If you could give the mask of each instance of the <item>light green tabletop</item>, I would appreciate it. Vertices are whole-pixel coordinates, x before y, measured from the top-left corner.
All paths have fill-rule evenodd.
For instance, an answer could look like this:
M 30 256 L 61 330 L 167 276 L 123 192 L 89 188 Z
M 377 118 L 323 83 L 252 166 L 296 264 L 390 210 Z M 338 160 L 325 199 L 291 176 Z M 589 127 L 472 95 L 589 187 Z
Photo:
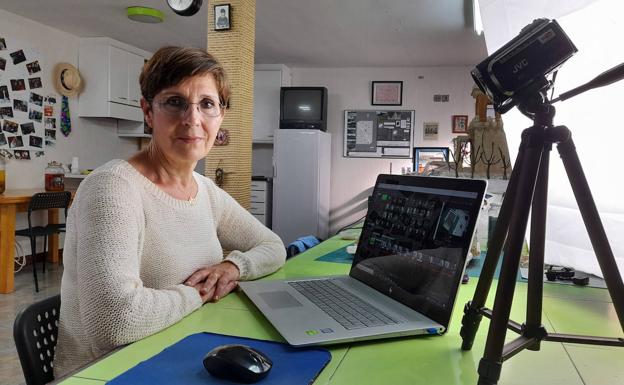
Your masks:
M 483 353 L 489 322 L 484 318 L 471 351 L 462 351 L 459 333 L 464 304 L 472 298 L 477 280 L 473 278 L 468 284 L 460 287 L 459 293 L 449 330 L 444 336 L 421 336 L 328 346 L 333 358 L 313 384 L 424 384 L 431 385 L 476 384 L 478 378 L 476 369 Z M 205 305 L 176 324 L 154 335 L 129 345 L 61 382 L 64 385 L 93 385 L 102 384 L 154 355 L 188 335 L 205 331 L 267 340 L 284 341 L 242 292 L 235 292 L 218 302 Z M 544 342 L 540 352 L 525 351 L 505 362 L 499 384 L 624 384 L 624 369 L 615 362 L 624 362 L 624 349 Z M 582 333 L 621 337 L 622 333 L 606 290 L 556 285 L 545 285 L 544 296 L 543 322 L 549 331 Z M 315 261 L 319 257 L 353 242 L 333 238 L 289 260 L 283 268 L 265 279 L 274 279 L 339 274 L 348 274 L 349 264 Z M 522 323 L 525 317 L 526 284 L 518 283 L 512 309 L 512 319 Z M 494 280 L 487 306 L 492 305 L 496 282 Z M 515 333 L 507 332 L 508 341 L 516 337 Z

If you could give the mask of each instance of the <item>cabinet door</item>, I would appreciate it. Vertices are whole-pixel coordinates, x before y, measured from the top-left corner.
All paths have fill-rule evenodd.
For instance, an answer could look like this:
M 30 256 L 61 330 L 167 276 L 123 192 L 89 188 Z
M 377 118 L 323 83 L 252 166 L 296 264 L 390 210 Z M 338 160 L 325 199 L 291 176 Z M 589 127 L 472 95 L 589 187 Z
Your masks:
M 254 101 L 253 124 L 253 141 L 258 142 L 273 142 L 273 133 L 279 126 L 280 98 L 280 90 L 282 82 L 282 73 L 278 70 L 261 70 L 254 73 Z
M 140 106 L 140 102 L 141 94 L 139 82 L 139 76 L 144 64 L 144 58 L 138 55 L 128 52 L 127 58 L 128 68 L 128 104 L 135 106 Z
M 109 46 L 109 100 L 117 103 L 128 104 L 128 63 L 127 58 L 128 52 L 113 46 Z

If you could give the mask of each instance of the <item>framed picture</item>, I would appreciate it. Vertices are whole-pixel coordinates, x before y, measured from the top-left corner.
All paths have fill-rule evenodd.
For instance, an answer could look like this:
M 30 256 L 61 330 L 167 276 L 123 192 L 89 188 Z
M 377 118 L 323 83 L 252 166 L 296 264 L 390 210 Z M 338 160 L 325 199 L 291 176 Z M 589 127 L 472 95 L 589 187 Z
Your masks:
M 424 122 L 423 125 L 423 139 L 426 140 L 437 140 L 438 138 L 439 125 L 438 122 Z
M 398 106 L 402 105 L 402 95 L 403 81 L 372 81 L 372 96 L 371 105 L 381 105 L 385 106 L 394 105 Z
M 448 162 L 449 156 L 449 147 L 413 147 L 413 168 L 414 172 L 421 173 L 425 170 L 426 164 L 431 161 L 444 161 Z
M 231 26 L 230 4 L 220 4 L 214 6 L 214 30 L 229 30 Z
M 465 133 L 467 132 L 468 124 L 468 116 L 466 115 L 453 115 L 452 118 L 452 133 Z

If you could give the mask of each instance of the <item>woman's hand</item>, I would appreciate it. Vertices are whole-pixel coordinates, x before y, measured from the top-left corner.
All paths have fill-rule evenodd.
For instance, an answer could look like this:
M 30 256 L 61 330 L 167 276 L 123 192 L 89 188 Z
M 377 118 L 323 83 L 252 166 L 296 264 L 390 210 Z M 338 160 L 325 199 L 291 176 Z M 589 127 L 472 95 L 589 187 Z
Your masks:
M 203 302 L 211 301 L 215 302 L 222 298 L 237 287 L 240 274 L 238 267 L 234 264 L 228 261 L 224 261 L 220 263 L 212 266 L 202 268 L 198 270 L 189 277 L 184 284 L 188 286 L 192 286 L 198 290 Z

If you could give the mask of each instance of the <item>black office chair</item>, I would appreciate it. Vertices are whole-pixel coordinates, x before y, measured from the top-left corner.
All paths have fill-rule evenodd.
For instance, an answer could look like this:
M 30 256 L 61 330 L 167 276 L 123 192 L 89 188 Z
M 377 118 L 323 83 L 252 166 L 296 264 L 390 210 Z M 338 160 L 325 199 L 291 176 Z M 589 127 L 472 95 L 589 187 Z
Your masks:
M 47 244 L 48 236 L 65 231 L 65 224 L 48 224 L 44 226 L 33 226 L 31 217 L 34 211 L 60 208 L 64 209 L 65 219 L 67 216 L 67 211 L 71 198 L 71 193 L 66 190 L 61 192 L 53 192 L 35 193 L 32 197 L 28 207 L 28 228 L 15 231 L 15 236 L 24 236 L 30 238 L 31 248 L 31 252 L 33 260 L 33 273 L 36 292 L 39 292 L 36 265 L 36 239 L 40 236 L 44 236 L 44 246 L 43 271 L 45 274 L 45 264 L 46 260 L 45 255 L 47 251 Z
M 53 380 L 53 360 L 57 342 L 59 317 L 61 301 L 60 295 L 56 295 L 35 303 L 20 311 L 16 317 L 13 329 L 14 340 L 27 385 L 43 385 Z

